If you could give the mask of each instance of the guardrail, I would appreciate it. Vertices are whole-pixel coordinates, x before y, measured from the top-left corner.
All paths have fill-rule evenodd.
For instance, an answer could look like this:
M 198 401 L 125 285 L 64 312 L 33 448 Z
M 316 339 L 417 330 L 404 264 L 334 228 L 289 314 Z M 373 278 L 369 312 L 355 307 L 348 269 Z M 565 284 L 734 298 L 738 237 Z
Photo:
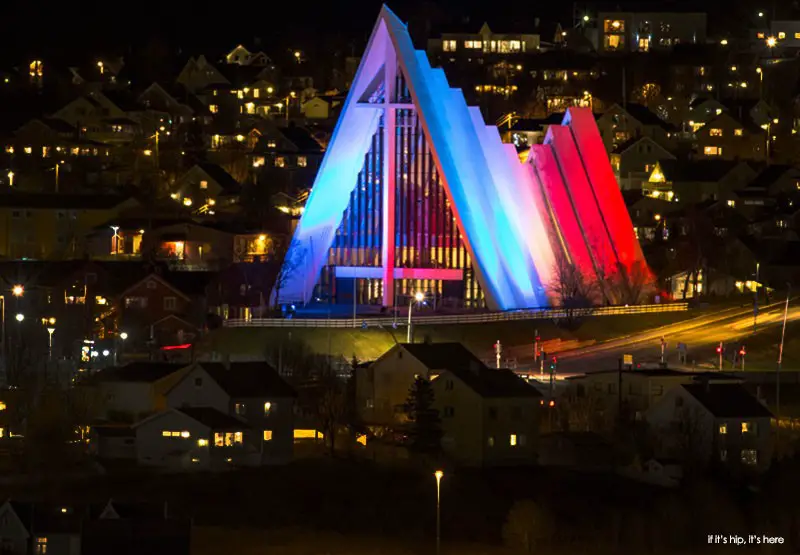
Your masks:
M 664 304 L 568 309 L 524 309 L 511 311 L 473 314 L 438 315 L 414 314 L 413 321 L 415 326 L 498 322 L 620 315 L 655 313 L 682 312 L 688 310 L 688 302 Z M 293 318 L 289 319 L 272 318 L 230 319 L 223 322 L 224 327 L 270 327 L 293 328 L 342 328 L 375 327 L 404 327 L 408 324 L 405 318 L 379 317 L 364 317 L 366 318 L 328 319 Z

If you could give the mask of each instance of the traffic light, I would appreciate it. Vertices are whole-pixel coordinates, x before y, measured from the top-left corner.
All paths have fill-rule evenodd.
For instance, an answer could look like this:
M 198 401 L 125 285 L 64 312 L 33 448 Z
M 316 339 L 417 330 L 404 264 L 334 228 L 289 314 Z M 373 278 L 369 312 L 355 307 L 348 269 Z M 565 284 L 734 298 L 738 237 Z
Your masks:
M 739 349 L 739 354 L 740 356 L 744 356 L 746 355 L 746 351 L 745 346 L 742 346 L 740 350 Z
M 722 346 L 720 343 L 720 345 L 716 347 L 716 353 L 721 354 L 722 352 Z
M 557 367 L 557 357 L 555 356 L 553 356 L 550 363 L 550 369 L 553 371 L 555 371 Z

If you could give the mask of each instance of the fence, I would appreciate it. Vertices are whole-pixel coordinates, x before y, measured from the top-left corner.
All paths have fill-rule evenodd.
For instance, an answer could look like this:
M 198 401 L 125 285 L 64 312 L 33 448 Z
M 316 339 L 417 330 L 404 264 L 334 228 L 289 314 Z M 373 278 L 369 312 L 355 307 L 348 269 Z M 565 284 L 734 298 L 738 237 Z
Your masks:
M 480 323 L 559 319 L 566 318 L 677 312 L 688 311 L 688 303 L 680 302 L 665 304 L 567 309 L 525 309 L 502 312 L 481 313 L 475 314 L 433 315 L 418 314 L 413 316 L 414 326 Z M 375 327 L 400 327 L 408 325 L 405 318 L 379 317 L 366 317 L 368 318 L 327 319 L 294 318 L 290 319 L 272 318 L 232 319 L 224 321 L 224 327 L 269 327 L 292 328 L 342 328 Z

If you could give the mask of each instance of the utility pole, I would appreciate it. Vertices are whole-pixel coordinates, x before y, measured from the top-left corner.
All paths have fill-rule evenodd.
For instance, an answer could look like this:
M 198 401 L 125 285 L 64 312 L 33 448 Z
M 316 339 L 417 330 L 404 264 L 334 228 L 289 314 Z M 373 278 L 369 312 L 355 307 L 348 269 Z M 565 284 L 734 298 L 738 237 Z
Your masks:
M 717 351 L 719 359 L 719 363 L 718 370 L 722 372 L 723 366 L 723 343 L 721 340 L 717 348 Z
M 500 341 L 499 338 L 495 344 L 496 358 L 496 368 L 499 369 L 501 368 L 501 360 L 502 346 Z
M 661 340 L 661 364 L 664 365 L 666 361 L 666 348 L 667 344 L 664 337 L 662 335 Z
M 754 292 L 754 298 L 753 321 L 753 333 L 755 334 L 757 331 L 758 300 L 759 277 L 760 273 L 760 263 L 756 262 L 756 276 Z
M 789 284 L 787 284 L 787 295 L 785 305 L 781 339 L 777 364 L 776 377 L 776 418 L 778 425 L 778 435 L 780 432 L 780 373 L 782 365 L 782 358 L 784 345 L 786 325 L 787 320 L 790 294 L 791 289 Z

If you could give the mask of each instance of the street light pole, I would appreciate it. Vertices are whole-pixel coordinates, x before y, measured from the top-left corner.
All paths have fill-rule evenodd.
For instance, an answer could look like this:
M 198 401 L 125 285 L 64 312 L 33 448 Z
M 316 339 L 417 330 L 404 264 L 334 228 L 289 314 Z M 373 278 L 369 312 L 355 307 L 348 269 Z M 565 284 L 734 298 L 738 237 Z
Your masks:
M 55 328 L 53 327 L 48 327 L 47 329 L 49 336 L 49 361 L 52 362 L 52 339 Z
M 412 297 L 409 304 L 408 320 L 407 337 L 407 343 L 412 343 L 413 339 L 412 322 L 412 315 L 414 302 L 420 302 L 424 300 L 424 294 L 421 292 L 416 292 Z
M 758 292 L 759 284 L 760 264 L 758 261 L 756 264 L 756 277 L 755 284 L 754 293 L 753 328 L 754 335 L 757 331 L 757 325 L 758 303 Z
M 436 555 L 440 555 L 441 541 L 441 530 L 440 507 L 440 483 L 443 476 L 443 471 L 437 470 L 434 474 L 436 479 L 437 491 L 436 514 Z

